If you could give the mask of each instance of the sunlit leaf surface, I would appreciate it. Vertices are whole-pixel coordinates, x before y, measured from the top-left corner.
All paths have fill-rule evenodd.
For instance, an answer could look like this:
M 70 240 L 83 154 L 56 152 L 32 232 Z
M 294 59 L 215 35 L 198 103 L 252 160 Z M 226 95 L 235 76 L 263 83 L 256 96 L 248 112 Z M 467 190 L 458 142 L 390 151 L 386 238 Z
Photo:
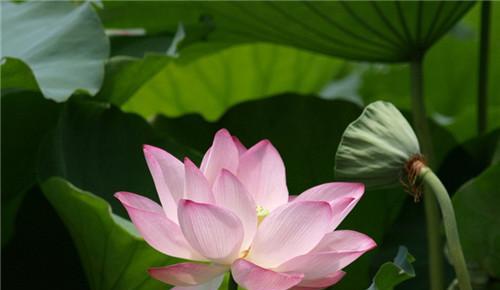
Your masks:
M 204 45 L 200 47 L 192 47 L 182 53 L 177 61 L 166 56 L 150 55 L 143 59 L 118 61 L 110 67 L 108 78 L 100 95 L 116 104 L 122 104 L 124 111 L 135 112 L 147 117 L 160 113 L 170 116 L 178 116 L 188 113 L 200 113 L 206 118 L 212 120 L 217 118 L 231 106 L 246 100 L 256 99 L 292 91 L 297 93 L 308 94 L 317 92 L 342 70 L 342 61 L 292 48 L 266 44 L 253 44 L 236 46 L 209 54 L 200 57 L 200 52 L 214 49 L 213 45 Z
M 8 76 L 6 80 L 2 80 L 2 88 L 11 87 L 33 89 L 34 85 L 33 80 L 24 84 L 19 80 L 20 74 L 25 78 L 33 78 L 30 74 L 32 73 L 40 90 L 46 98 L 64 102 L 74 91 L 83 90 L 92 95 L 98 91 L 104 76 L 104 65 L 109 53 L 109 43 L 101 24 L 100 20 L 89 3 L 78 5 L 68 2 L 32 2 L 17 4 L 2 2 L 2 41 L 1 58 L 8 58 L 2 65 L 2 70 L 7 67 Z M 12 58 L 18 59 L 25 63 L 30 69 L 24 68 L 16 61 L 9 60 Z

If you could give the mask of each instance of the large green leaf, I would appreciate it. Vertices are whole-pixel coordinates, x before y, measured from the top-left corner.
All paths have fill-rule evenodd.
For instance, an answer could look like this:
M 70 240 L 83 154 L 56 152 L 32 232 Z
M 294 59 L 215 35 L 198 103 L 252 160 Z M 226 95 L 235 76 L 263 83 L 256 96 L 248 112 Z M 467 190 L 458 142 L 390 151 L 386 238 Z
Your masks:
M 177 155 L 182 150 L 164 138 L 159 138 L 148 123 L 137 115 L 123 113 L 115 107 L 89 100 L 69 100 L 60 114 L 56 128 L 42 146 L 38 169 L 38 174 L 41 181 L 53 176 L 62 177 L 81 189 L 90 191 L 106 199 L 117 213 L 126 216 L 121 205 L 113 196 L 115 192 L 125 190 L 148 196 L 153 199 L 157 200 L 156 192 L 142 153 L 142 144 L 149 144 L 167 146 L 172 153 Z
M 2 128 L 1 165 L 2 169 L 1 174 L 2 185 L 1 186 L 2 198 L 2 246 L 9 239 L 12 234 L 16 212 L 21 202 L 25 192 L 35 185 L 36 181 L 36 163 L 38 150 L 43 138 L 56 122 L 59 109 L 59 106 L 54 102 L 44 99 L 39 93 L 21 92 L 14 92 L 1 97 L 1 130 Z
M 477 109 L 477 71 L 480 13 L 480 4 L 471 10 L 456 27 L 443 37 L 441 41 L 431 48 L 426 55 L 424 71 L 424 83 L 425 97 L 428 113 L 447 127 L 459 141 L 464 141 L 476 135 Z M 410 109 L 410 73 L 407 65 L 373 65 L 369 66 L 363 65 L 354 74 L 361 74 L 359 94 L 363 99 L 367 103 L 383 99 L 391 102 L 401 109 Z M 491 5 L 492 12 L 489 71 L 491 80 L 500 79 L 500 66 L 494 64 L 500 63 L 500 5 Z M 488 90 L 489 130 L 500 127 L 500 82 L 490 80 Z
M 178 259 L 170 258 L 154 250 L 140 237 L 131 223 L 112 213 L 109 205 L 104 200 L 89 192 L 83 191 L 75 187 L 70 183 L 61 178 L 55 177 L 49 179 L 42 184 L 42 189 L 45 195 L 56 210 L 68 229 L 79 252 L 91 289 L 98 290 L 159 289 L 162 284 L 148 276 L 147 269 L 153 266 L 160 266 L 175 263 Z
M 106 66 L 106 74 L 103 85 L 96 98 L 108 102 L 121 106 L 129 101 L 132 97 L 143 98 L 146 103 L 141 105 L 141 107 L 152 107 L 148 110 L 162 110 L 154 107 L 157 100 L 153 98 L 152 104 L 148 103 L 151 95 L 141 96 L 138 95 L 142 87 L 147 87 L 152 79 L 163 73 L 171 67 L 181 67 L 220 50 L 228 45 L 222 44 L 196 45 L 182 52 L 182 57 L 178 58 L 154 51 L 156 47 L 152 47 L 146 44 L 144 47 L 125 49 L 124 55 L 118 55 L 110 59 Z M 162 92 L 157 91 L 152 95 L 158 97 L 161 102 Z M 166 98 L 164 106 L 174 105 Z M 160 88 L 167 91 L 170 87 Z M 133 41 L 127 43 L 133 47 Z M 188 90 L 183 88 L 182 93 Z M 142 57 L 140 59 L 137 54 Z
M 442 1 L 438 2 L 420 1 L 387 1 L 383 2 L 363 1 L 354 2 L 342 1 L 325 1 L 313 2 L 309 1 L 285 2 L 259 1 L 244 2 L 238 1 L 202 3 L 198 5 L 192 3 L 156 2 L 145 5 L 105 3 L 105 9 L 100 13 L 107 27 L 120 27 L 124 28 L 144 27 L 149 33 L 172 32 L 175 24 L 183 22 L 197 30 L 201 30 L 205 32 L 202 36 L 212 40 L 231 43 L 263 41 L 299 47 L 326 54 L 359 60 L 396 62 L 410 60 L 424 52 L 430 47 L 460 19 L 473 5 L 473 1 Z M 172 15 L 165 20 L 164 14 Z
M 89 286 L 76 249 L 66 228 L 54 209 L 45 197 L 37 185 L 26 193 L 26 198 L 22 200 L 15 223 L 16 229 L 9 243 L 2 247 L 2 289 L 58 289 L 89 290 Z
M 213 135 L 218 128 L 227 128 L 246 145 L 250 146 L 262 139 L 269 139 L 275 146 L 283 157 L 287 173 L 287 184 L 291 194 L 298 194 L 308 188 L 321 183 L 333 181 L 333 171 L 335 151 L 345 127 L 360 114 L 361 109 L 349 102 L 341 101 L 329 101 L 305 96 L 291 95 L 284 95 L 266 99 L 242 103 L 230 109 L 216 123 L 208 123 L 199 116 L 193 115 L 176 118 L 158 117 L 153 124 L 159 132 L 172 137 L 179 142 L 200 151 L 206 150 L 210 145 Z M 386 229 L 393 223 L 407 194 L 401 189 L 367 192 L 360 202 L 340 227 L 357 230 L 373 237 L 377 242 L 381 242 Z M 362 289 L 369 286 L 371 277 L 370 269 L 373 253 L 364 256 L 348 268 L 348 274 L 335 289 Z
M 6 62 L 1 64 L 1 68 L 2 76 L 1 83 L 2 93 L 10 89 L 12 90 L 19 89 L 27 90 L 32 91 L 38 91 L 39 89 L 37 82 L 34 76 L 32 71 L 27 64 L 22 61 L 18 59 L 12 58 L 7 58 Z
M 377 272 L 370 287 L 369 286 L 368 290 L 390 290 L 394 289 L 394 287 L 408 279 L 415 277 L 415 272 L 412 264 L 415 260 L 413 256 L 409 253 L 406 247 L 400 246 L 397 254 L 393 262 L 388 262 L 383 264 Z
M 356 60 L 394 62 L 409 61 L 421 55 L 446 32 L 473 6 L 474 2 L 466 1 L 386 1 L 382 2 L 366 1 L 351 2 L 347 1 L 321 1 L 279 2 L 263 1 L 247 2 L 230 1 L 204 3 L 203 8 L 212 18 L 214 29 L 209 38 L 225 41 L 267 41 L 300 47 L 327 54 Z
M 65 101 L 74 91 L 83 90 L 93 95 L 97 92 L 102 82 L 104 71 L 104 63 L 109 53 L 109 43 L 97 15 L 89 4 L 76 5 L 68 2 L 32 2 L 17 4 L 2 2 L 2 42 L 1 57 L 7 59 L 2 65 L 2 73 L 7 73 L 2 82 L 2 88 L 24 88 L 32 90 L 38 87 L 45 97 L 58 101 Z
M 147 55 L 142 59 L 132 58 L 134 57 L 120 56 L 111 58 L 106 67 L 106 74 L 102 88 L 97 96 L 98 99 L 102 99 L 117 105 L 120 105 L 126 102 L 130 98 L 135 95 L 138 90 L 153 77 L 161 71 L 171 60 L 169 57 L 156 55 Z
M 466 259 L 469 264 L 478 264 L 482 270 L 489 274 L 490 277 L 500 278 L 500 217 L 498 214 L 498 206 L 500 203 L 500 196 L 497 191 L 500 186 L 500 164 L 497 163 L 489 168 L 480 175 L 460 188 L 453 198 L 462 245 Z
M 159 113 L 171 116 L 178 116 L 193 112 L 200 113 L 206 118 L 212 120 L 217 118 L 231 106 L 242 101 L 260 98 L 286 92 L 294 92 L 306 94 L 317 92 L 342 69 L 342 61 L 290 48 L 266 44 L 253 44 L 236 46 L 219 51 L 220 45 L 205 44 L 193 46 L 181 52 L 180 58 L 175 60 L 166 56 L 151 55 L 141 59 L 122 59 L 109 68 L 109 72 L 100 96 L 122 106 L 125 111 L 136 112 L 146 117 Z M 201 57 L 208 51 L 213 52 Z
M 44 192 L 67 226 L 79 251 L 91 289 L 158 289 L 160 284 L 149 279 L 145 270 L 150 267 L 169 264 L 177 261 L 156 252 L 147 245 L 131 229 L 131 224 L 122 218 L 127 216 L 121 205 L 113 196 L 114 192 L 122 190 L 136 192 L 157 200 L 157 196 L 142 153 L 142 144 L 151 144 L 168 148 L 171 153 L 185 155 L 184 150 L 164 138 L 160 138 L 145 120 L 136 115 L 123 113 L 113 106 L 86 99 L 72 99 L 64 104 L 57 125 L 41 147 L 38 174 Z M 76 188 L 71 184 L 93 191 L 95 195 Z M 110 207 L 122 217 L 110 213 Z M 200 157 L 194 153 L 189 156 Z

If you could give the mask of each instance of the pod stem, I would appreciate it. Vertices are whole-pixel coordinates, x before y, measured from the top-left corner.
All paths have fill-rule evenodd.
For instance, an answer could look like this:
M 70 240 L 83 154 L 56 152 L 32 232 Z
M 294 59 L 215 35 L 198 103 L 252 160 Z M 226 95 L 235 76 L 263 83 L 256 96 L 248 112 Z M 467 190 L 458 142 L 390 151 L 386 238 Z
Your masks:
M 419 55 L 411 63 L 411 94 L 413 122 L 423 153 L 430 164 L 434 165 L 432 144 L 425 107 L 423 91 L 423 55 Z M 425 213 L 426 217 L 429 264 L 430 290 L 442 290 L 444 286 L 444 275 L 443 271 L 444 259 L 442 251 L 442 242 L 440 230 L 441 226 L 440 223 L 439 210 L 435 198 L 424 198 Z
M 442 216 L 447 243 L 450 256 L 451 262 L 455 270 L 460 290 L 472 290 L 470 279 L 460 242 L 455 215 L 452 203 L 448 193 L 446 189 L 440 180 L 429 167 L 425 166 L 420 171 L 418 175 L 418 181 L 425 186 L 426 192 L 427 194 L 432 193 L 438 202 Z

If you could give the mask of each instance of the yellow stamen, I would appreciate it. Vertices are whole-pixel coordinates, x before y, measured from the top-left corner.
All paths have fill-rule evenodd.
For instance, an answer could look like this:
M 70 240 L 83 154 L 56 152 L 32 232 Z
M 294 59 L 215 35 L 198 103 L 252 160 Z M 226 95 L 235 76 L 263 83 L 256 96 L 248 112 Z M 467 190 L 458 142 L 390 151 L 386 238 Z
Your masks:
M 258 223 L 260 224 L 266 216 L 270 214 L 269 210 L 268 210 L 261 206 L 257 206 L 256 209 L 258 219 Z
M 248 250 L 245 250 L 240 253 L 240 257 L 238 258 L 245 258 L 249 253 L 250 249 L 246 249 Z

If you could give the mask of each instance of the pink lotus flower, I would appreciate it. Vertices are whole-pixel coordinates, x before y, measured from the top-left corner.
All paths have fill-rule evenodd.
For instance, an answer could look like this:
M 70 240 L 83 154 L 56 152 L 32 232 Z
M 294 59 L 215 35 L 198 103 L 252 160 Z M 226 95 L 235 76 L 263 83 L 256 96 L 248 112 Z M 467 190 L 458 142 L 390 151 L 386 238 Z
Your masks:
M 286 184 L 284 164 L 278 152 L 269 141 L 264 140 L 247 149 L 223 128 L 216 134 L 212 145 L 205 155 L 199 168 L 187 158 L 181 162 L 165 151 L 149 145 L 144 145 L 144 153 L 156 187 L 162 206 L 142 196 L 126 192 L 120 192 L 115 195 L 123 204 L 137 229 L 147 242 L 158 251 L 170 256 L 207 263 L 183 263 L 150 269 L 150 275 L 159 280 L 183 289 L 218 289 L 226 272 L 230 270 L 236 282 L 247 290 L 316 289 L 324 288 L 338 282 L 346 273 L 340 270 L 375 246 L 375 242 L 366 235 L 353 231 L 335 229 L 361 198 L 365 188 L 362 184 L 337 182 L 324 184 L 311 188 L 290 201 Z

